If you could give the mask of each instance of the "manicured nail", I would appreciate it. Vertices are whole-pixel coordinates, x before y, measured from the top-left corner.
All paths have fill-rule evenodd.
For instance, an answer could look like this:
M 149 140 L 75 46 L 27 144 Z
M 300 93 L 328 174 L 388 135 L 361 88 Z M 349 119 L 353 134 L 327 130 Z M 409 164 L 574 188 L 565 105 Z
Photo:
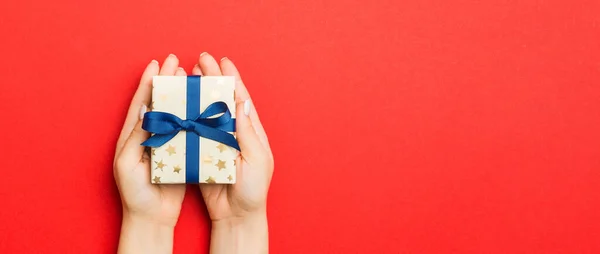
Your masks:
M 158 61 L 154 59 L 151 61 L 151 63 L 158 64 Z
M 139 114 L 140 120 L 143 120 L 144 116 L 144 115 L 147 111 L 147 107 L 146 105 L 142 105 L 142 107 L 140 109 L 140 116 Z
M 201 57 L 205 55 L 209 53 L 206 52 L 204 52 L 200 54 L 200 58 Z
M 244 113 L 247 117 L 249 115 L 250 109 L 250 101 L 248 98 L 244 103 Z
M 228 59 L 228 57 L 223 57 L 220 61 L 222 62 L 223 61 Z
M 172 57 L 177 58 L 174 54 L 169 54 L 169 57 Z
M 178 70 L 183 71 L 184 71 L 184 68 L 182 67 L 178 67 Z

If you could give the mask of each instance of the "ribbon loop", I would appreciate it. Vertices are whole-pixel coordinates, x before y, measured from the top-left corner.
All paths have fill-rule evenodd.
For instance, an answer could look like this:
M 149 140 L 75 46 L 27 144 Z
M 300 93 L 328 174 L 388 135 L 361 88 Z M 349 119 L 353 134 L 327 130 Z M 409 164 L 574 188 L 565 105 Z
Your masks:
M 235 119 L 233 119 L 225 102 L 215 102 L 208 106 L 207 109 L 194 120 L 187 119 L 183 120 L 173 114 L 162 112 L 149 112 L 145 113 L 142 128 L 153 135 L 141 144 L 150 147 L 160 147 L 177 135 L 180 131 L 184 130 L 188 132 L 194 133 L 199 136 L 219 142 L 234 148 L 240 150 L 239 144 L 233 135 L 229 133 L 235 131 Z M 213 117 L 219 114 L 223 114 L 217 117 Z

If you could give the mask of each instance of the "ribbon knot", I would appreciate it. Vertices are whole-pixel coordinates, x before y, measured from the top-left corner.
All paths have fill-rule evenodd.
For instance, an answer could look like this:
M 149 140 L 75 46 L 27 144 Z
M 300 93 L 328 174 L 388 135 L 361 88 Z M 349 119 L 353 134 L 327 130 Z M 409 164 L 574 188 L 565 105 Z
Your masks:
M 193 132 L 195 131 L 195 127 L 194 127 L 195 122 L 191 120 L 183 120 L 181 124 L 182 129 L 189 132 Z
M 194 133 L 198 136 L 213 140 L 224 144 L 234 148 L 240 150 L 239 144 L 233 135 L 228 132 L 235 132 L 235 119 L 232 118 L 226 103 L 222 102 L 215 102 L 207 107 L 205 111 L 199 115 L 195 120 L 187 119 L 183 120 L 173 114 L 162 112 L 149 112 L 145 113 L 142 125 L 142 128 L 153 135 L 141 144 L 150 147 L 160 147 L 177 135 L 182 129 L 190 133 Z

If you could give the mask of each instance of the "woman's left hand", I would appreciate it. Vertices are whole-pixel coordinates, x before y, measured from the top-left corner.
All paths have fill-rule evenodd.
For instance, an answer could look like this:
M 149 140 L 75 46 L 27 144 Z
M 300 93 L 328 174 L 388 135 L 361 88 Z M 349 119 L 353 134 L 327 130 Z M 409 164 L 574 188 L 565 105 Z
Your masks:
M 185 192 L 186 185 L 152 185 L 150 178 L 150 156 L 140 144 L 148 138 L 149 134 L 141 128 L 143 116 L 151 102 L 152 78 L 157 75 L 177 76 L 186 76 L 185 70 L 178 67 L 179 62 L 176 56 L 170 54 L 164 62 L 161 69 L 158 62 L 154 60 L 147 66 L 143 74 L 138 88 L 132 100 L 124 125 L 117 143 L 114 161 L 114 175 L 120 194 L 123 207 L 123 217 L 119 249 L 119 253 L 172 253 L 173 230 L 178 219 Z

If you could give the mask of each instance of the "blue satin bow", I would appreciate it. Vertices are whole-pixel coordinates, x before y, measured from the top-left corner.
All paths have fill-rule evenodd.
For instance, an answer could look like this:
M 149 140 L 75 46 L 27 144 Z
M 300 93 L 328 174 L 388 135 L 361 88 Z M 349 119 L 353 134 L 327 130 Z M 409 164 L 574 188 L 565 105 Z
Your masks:
M 181 131 L 192 132 L 199 136 L 219 142 L 234 148 L 240 150 L 239 144 L 233 135 L 229 133 L 235 131 L 235 119 L 232 118 L 226 103 L 222 102 L 215 102 L 208 106 L 204 112 L 199 115 L 196 119 L 190 120 L 189 119 L 183 120 L 173 114 L 162 112 L 149 112 L 145 113 L 142 125 L 142 129 L 154 134 L 141 145 L 152 147 L 160 147 L 174 137 Z M 221 116 L 214 118 L 209 118 L 221 114 Z

